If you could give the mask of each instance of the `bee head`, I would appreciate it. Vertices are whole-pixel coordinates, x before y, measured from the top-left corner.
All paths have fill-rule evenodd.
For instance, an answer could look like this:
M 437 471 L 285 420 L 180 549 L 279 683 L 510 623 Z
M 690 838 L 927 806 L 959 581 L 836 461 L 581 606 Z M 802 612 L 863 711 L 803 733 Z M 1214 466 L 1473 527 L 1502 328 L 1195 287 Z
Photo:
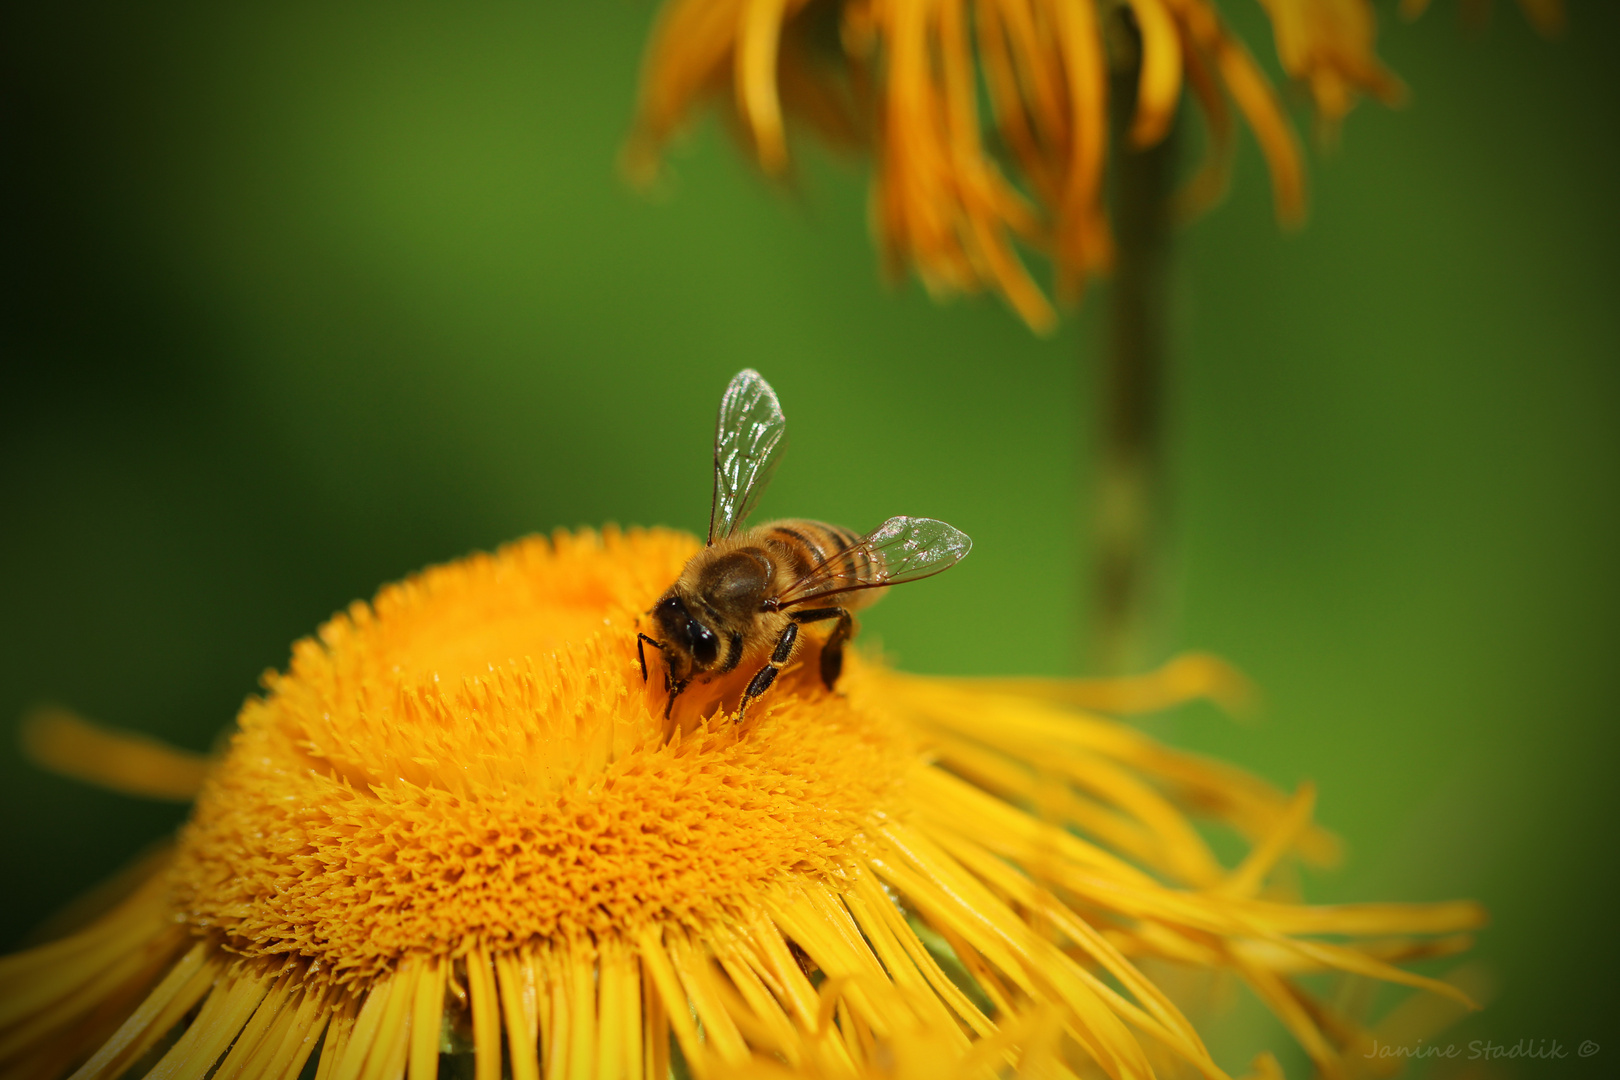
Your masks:
M 714 665 L 718 656 L 719 640 L 715 633 L 696 619 L 678 595 L 668 595 L 655 606 L 652 613 L 661 631 L 673 678 L 678 682 L 685 681 L 695 671 L 702 671 Z

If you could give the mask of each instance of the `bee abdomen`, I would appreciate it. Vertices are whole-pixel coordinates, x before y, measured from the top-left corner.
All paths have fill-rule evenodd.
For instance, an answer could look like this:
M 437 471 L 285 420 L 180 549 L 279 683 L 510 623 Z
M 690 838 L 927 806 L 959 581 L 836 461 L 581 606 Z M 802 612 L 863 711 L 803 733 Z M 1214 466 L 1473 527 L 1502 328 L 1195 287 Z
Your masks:
M 808 520 L 797 519 L 777 522 L 762 527 L 761 531 L 768 542 L 774 542 L 783 555 L 789 581 L 797 581 L 824 563 L 845 560 L 847 565 L 837 567 L 840 573 L 851 576 L 855 580 L 868 580 L 874 572 L 873 562 L 862 553 L 851 551 L 860 539 L 860 535 L 844 527 Z

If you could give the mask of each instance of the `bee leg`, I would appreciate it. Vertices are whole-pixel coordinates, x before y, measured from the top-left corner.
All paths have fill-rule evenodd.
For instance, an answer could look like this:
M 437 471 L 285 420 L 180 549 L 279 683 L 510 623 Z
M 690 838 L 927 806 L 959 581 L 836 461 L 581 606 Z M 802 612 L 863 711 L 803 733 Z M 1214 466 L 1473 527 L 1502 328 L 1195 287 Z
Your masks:
M 839 621 L 823 647 L 820 663 L 821 674 L 824 683 L 829 690 L 833 690 L 842 670 L 845 644 L 853 634 L 853 618 L 847 610 L 840 609 L 838 617 Z
M 798 623 L 790 621 L 781 634 L 767 664 L 756 673 L 745 691 L 739 706 L 737 722 L 741 722 L 748 706 L 756 698 L 761 697 L 772 684 L 780 670 L 790 657 L 798 634 Z
M 853 634 L 853 618 L 847 610 L 839 607 L 831 607 L 794 612 L 791 617 L 800 624 L 836 618 L 838 622 L 823 647 L 820 664 L 823 682 L 829 690 L 833 689 L 842 671 L 844 645 Z
M 669 691 L 664 716 L 664 720 L 669 720 L 671 716 L 674 700 L 687 688 L 687 682 L 676 683 L 666 675 L 666 681 Z

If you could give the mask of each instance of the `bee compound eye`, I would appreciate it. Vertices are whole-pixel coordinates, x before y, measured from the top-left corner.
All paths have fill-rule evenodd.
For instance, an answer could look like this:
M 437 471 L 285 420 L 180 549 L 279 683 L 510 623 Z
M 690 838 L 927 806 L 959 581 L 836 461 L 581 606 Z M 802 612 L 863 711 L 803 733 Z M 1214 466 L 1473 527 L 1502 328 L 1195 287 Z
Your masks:
M 652 613 L 654 619 L 663 631 L 666 638 L 684 636 L 686 626 L 691 620 L 687 609 L 678 597 L 670 596 L 658 602 Z
M 706 665 L 711 664 L 716 660 L 718 653 L 718 638 L 713 632 L 693 619 L 689 624 L 691 650 L 694 657 L 700 664 Z

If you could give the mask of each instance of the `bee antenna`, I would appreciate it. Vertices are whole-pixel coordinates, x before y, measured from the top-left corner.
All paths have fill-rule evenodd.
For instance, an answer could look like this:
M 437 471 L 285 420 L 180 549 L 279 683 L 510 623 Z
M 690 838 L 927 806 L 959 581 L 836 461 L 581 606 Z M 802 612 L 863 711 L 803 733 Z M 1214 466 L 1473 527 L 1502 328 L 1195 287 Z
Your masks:
M 650 644 L 661 652 L 665 649 L 664 644 L 650 637 L 644 633 L 638 633 L 637 650 L 641 673 L 644 683 L 648 677 L 648 670 L 645 657 L 644 644 Z

